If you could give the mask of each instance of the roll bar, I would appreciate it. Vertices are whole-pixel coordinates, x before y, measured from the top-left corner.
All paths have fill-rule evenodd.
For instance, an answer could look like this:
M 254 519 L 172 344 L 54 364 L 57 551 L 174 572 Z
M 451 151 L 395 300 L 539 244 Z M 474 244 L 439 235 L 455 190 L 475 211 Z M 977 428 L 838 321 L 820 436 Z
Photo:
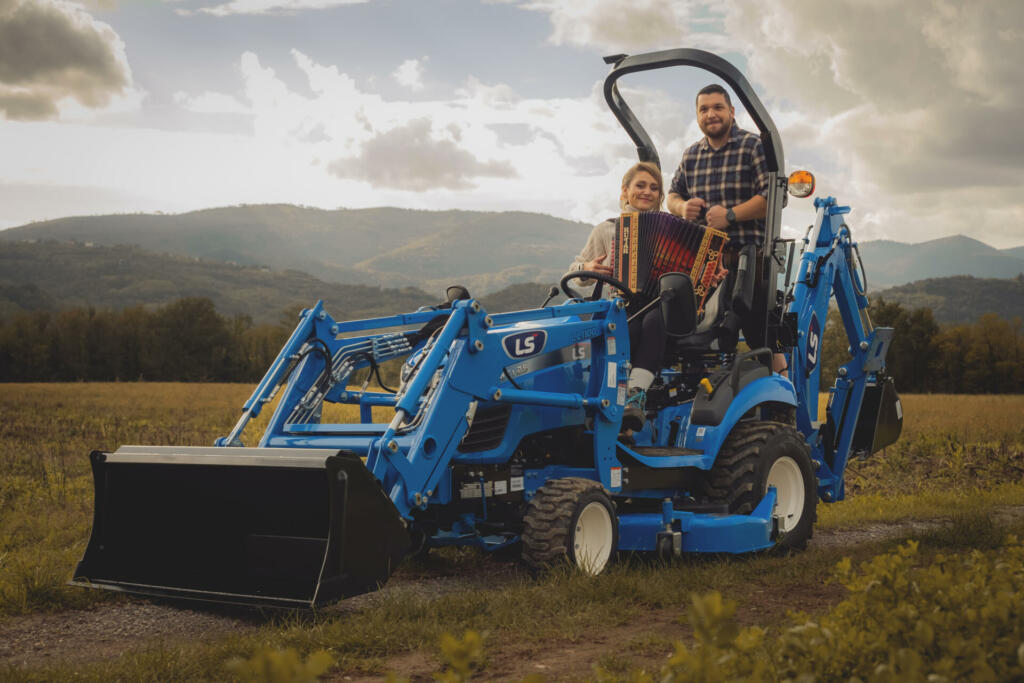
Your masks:
M 605 79 L 604 88 L 605 99 L 616 117 L 637 146 L 640 161 L 652 161 L 661 167 L 659 156 L 649 136 L 619 92 L 616 81 L 626 74 L 675 66 L 692 66 L 711 72 L 726 82 L 732 89 L 753 119 L 760 133 L 769 172 L 782 173 L 785 167 L 783 149 L 780 137 L 773 121 L 759 98 L 744 76 L 728 61 L 712 53 L 697 49 L 680 48 L 630 56 L 622 54 L 605 57 L 605 62 L 615 66 Z
M 777 245 L 781 227 L 781 211 L 786 199 L 786 181 L 783 149 L 780 137 L 773 121 L 759 98 L 744 76 L 728 61 L 714 54 L 699 49 L 680 48 L 630 56 L 622 54 L 605 57 L 605 62 L 614 66 L 604 82 L 605 98 L 613 113 L 637 146 L 640 161 L 652 161 L 662 168 L 658 154 L 649 136 L 621 95 L 617 86 L 617 80 L 626 74 L 675 66 L 692 66 L 711 72 L 726 82 L 738 97 L 752 118 L 759 131 L 765 153 L 769 188 L 765 221 L 765 240 L 762 272 L 765 283 L 775 283 L 778 269 L 776 259 L 770 257 Z M 755 349 L 770 345 L 778 333 L 778 325 L 769 322 L 764 331 L 755 332 L 755 338 L 746 339 L 748 346 Z M 763 287 L 763 295 L 752 305 L 767 313 L 776 307 L 775 286 Z

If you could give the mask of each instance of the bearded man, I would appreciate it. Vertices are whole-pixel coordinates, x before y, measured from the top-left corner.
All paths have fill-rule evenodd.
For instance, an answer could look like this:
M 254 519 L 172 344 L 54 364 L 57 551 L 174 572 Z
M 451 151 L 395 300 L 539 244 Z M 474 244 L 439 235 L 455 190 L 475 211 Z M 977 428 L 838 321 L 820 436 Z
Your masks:
M 729 235 L 731 251 L 751 242 L 763 245 L 765 228 L 764 219 L 767 209 L 768 178 L 764 150 L 759 136 L 739 128 L 734 121 L 735 112 L 728 93 L 720 85 L 712 84 L 701 89 L 696 98 L 697 122 L 705 137 L 687 148 L 672 180 L 667 205 L 669 212 L 688 219 L 706 223 L 710 227 L 726 231 Z
M 730 238 L 723 264 L 731 268 L 735 263 L 737 250 L 751 242 L 761 249 L 764 245 L 768 187 L 767 162 L 760 137 L 737 126 L 734 119 L 735 111 L 728 93 L 721 85 L 713 84 L 700 89 L 696 98 L 697 122 L 705 137 L 687 148 L 671 182 L 666 208 L 673 214 L 725 231 Z M 742 327 L 747 339 L 759 338 L 764 333 L 765 311 L 752 311 L 743 318 Z M 783 354 L 775 353 L 772 365 L 776 372 L 785 372 L 786 362 Z M 760 301 L 764 284 L 758 283 L 754 301 Z

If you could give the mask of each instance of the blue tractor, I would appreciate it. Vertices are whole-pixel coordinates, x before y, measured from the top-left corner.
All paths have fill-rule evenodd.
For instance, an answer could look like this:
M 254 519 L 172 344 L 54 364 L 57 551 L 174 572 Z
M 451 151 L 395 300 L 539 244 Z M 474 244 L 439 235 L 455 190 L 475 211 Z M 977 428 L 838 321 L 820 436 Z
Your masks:
M 408 314 L 344 322 L 333 320 L 320 303 L 302 313 L 300 322 L 247 402 L 234 429 L 211 448 L 124 446 L 111 453 L 94 451 L 95 517 L 90 541 L 72 583 L 135 593 L 286 607 L 313 607 L 381 587 L 404 556 L 443 545 L 475 546 L 486 552 L 520 547 L 523 561 L 535 568 L 566 560 L 586 572 L 600 573 L 618 552 L 731 553 L 803 548 L 811 537 L 818 502 L 844 499 L 844 472 L 850 456 L 871 454 L 898 438 L 903 414 L 884 361 L 894 331 L 871 326 L 857 246 L 844 219 L 849 210 L 830 197 L 814 199 L 817 215 L 797 260 L 794 241 L 779 238 L 781 215 L 787 192 L 809 196 L 814 180 L 805 174 L 786 180 L 780 135 L 751 86 L 730 63 L 705 51 L 680 49 L 633 56 L 615 55 L 604 89 L 606 100 L 645 160 L 659 160 L 650 139 L 620 95 L 616 82 L 624 74 L 682 64 L 707 69 L 729 84 L 759 128 L 771 171 L 764 252 L 742 251 L 727 298 L 731 306 L 762 307 L 768 318 L 763 338 L 745 340 L 750 351 L 737 350 L 736 330 L 724 319 L 696 330 L 691 282 L 675 277 L 674 298 L 660 301 L 672 337 L 665 365 L 648 394 L 646 425 L 627 439 L 620 434 L 629 366 L 629 288 L 612 279 L 621 296 L 609 299 L 579 297 L 572 288 L 574 272 L 561 281 L 568 300 L 533 310 L 490 314 L 463 290 L 451 288 L 446 303 Z M 822 422 L 818 410 L 822 335 L 833 296 L 850 343 L 850 360 L 839 368 Z M 402 365 L 397 391 L 370 391 L 352 384 L 355 372 L 374 373 L 387 361 Z M 276 399 L 272 414 L 255 446 L 243 446 L 243 430 Z M 338 424 L 324 421 L 324 402 L 350 404 L 360 421 Z M 788 353 L 789 377 L 770 371 L 772 348 Z M 390 421 L 374 422 L 373 409 L 385 409 Z M 753 288 L 756 273 L 772 286 Z

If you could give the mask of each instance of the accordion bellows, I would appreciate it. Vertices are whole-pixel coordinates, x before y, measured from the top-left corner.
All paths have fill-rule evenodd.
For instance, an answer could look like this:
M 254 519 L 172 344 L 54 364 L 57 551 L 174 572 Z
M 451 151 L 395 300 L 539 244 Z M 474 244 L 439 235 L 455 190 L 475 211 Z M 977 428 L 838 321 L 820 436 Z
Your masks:
M 650 301 L 658 296 L 658 279 L 667 272 L 680 272 L 689 275 L 693 283 L 699 311 L 703 309 L 704 303 L 713 287 L 713 279 L 721 261 L 723 248 L 728 241 L 727 233 L 664 212 L 622 213 L 617 225 L 614 246 L 614 276 L 633 291 L 642 294 Z

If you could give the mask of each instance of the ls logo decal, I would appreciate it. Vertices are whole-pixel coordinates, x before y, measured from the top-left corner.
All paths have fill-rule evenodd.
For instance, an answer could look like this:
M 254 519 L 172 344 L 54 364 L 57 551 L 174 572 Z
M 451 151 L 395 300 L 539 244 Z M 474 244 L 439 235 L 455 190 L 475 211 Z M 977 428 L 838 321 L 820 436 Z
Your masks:
M 520 359 L 535 355 L 543 351 L 546 343 L 546 332 L 541 330 L 521 332 L 505 336 L 502 341 L 506 354 L 511 358 L 516 359 Z
M 816 315 L 812 312 L 810 323 L 808 327 L 806 350 L 806 373 L 808 376 L 813 372 L 817 365 L 819 358 L 819 352 L 821 339 L 820 328 Z

